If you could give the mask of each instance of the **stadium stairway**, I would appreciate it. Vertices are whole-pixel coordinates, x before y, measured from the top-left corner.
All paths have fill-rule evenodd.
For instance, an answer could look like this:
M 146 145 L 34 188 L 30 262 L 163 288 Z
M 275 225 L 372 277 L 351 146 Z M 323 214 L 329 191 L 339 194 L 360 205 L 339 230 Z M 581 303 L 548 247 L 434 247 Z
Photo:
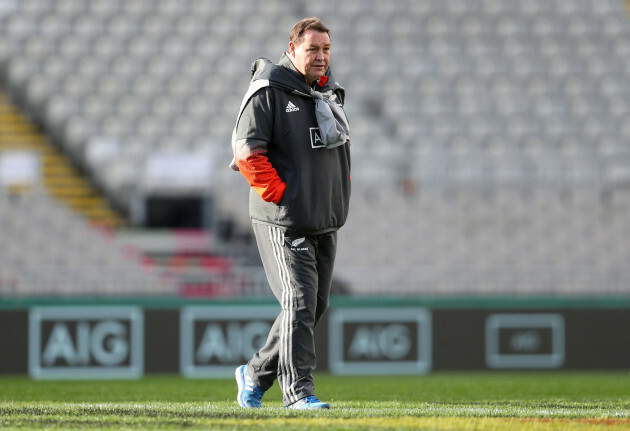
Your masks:
M 118 227 L 126 223 L 124 218 L 109 206 L 107 202 L 79 171 L 75 169 L 62 153 L 49 143 L 47 139 L 11 102 L 0 90 L 0 153 L 7 151 L 33 151 L 39 155 L 41 162 L 41 178 L 44 189 L 53 197 L 62 202 L 95 225 L 110 228 Z

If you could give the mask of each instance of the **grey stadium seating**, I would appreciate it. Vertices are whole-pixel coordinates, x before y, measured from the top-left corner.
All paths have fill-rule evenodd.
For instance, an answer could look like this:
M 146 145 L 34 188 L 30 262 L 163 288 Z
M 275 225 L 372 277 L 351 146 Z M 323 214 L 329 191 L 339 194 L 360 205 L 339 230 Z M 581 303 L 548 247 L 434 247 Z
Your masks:
M 137 250 L 117 243 L 115 237 L 104 231 L 97 231 L 82 218 L 49 197 L 42 191 L 35 190 L 29 193 L 15 195 L 0 193 L 0 243 L 0 296 L 62 296 L 73 295 L 104 296 L 173 295 L 178 293 L 176 281 L 156 267 L 143 263 L 142 254 Z
M 630 180 L 630 26 L 622 0 L 351 0 L 345 1 L 153 0 L 0 0 L 0 78 L 11 97 L 90 175 L 113 201 L 128 207 L 142 180 L 142 166 L 153 153 L 188 153 L 210 160 L 214 168 L 210 189 L 221 213 L 229 215 L 241 225 L 247 225 L 247 187 L 243 179 L 225 167 L 231 158 L 230 136 L 238 105 L 248 83 L 250 62 L 261 55 L 276 60 L 285 46 L 289 27 L 301 16 L 319 15 L 332 30 L 334 70 L 347 91 L 353 143 L 353 197 L 349 222 L 340 232 L 338 274 L 357 293 L 627 293 L 630 285 L 630 248 L 622 238 L 630 237 L 628 187 Z

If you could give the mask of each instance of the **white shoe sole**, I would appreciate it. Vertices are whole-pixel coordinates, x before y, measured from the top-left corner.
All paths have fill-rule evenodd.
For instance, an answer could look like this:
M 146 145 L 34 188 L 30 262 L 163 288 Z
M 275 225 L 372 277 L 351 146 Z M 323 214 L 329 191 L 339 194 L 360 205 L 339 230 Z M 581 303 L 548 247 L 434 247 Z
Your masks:
M 242 400 L 242 395 L 244 380 L 243 374 L 241 370 L 244 366 L 239 366 L 235 371 L 235 376 L 237 383 L 238 388 L 237 399 L 239 405 L 244 408 L 248 408 L 248 406 L 244 405 L 243 401 Z

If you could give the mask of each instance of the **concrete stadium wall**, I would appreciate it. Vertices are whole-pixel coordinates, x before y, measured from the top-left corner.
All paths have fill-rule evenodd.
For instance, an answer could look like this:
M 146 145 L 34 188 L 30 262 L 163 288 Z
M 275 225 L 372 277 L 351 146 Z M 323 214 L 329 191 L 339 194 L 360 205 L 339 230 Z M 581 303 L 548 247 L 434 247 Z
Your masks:
M 331 308 L 316 330 L 317 370 L 340 374 L 418 374 L 450 370 L 528 370 L 627 369 L 630 365 L 630 298 L 492 298 L 480 297 L 458 298 L 363 298 L 337 297 L 331 299 Z M 177 299 L 102 299 L 0 300 L 0 374 L 27 374 L 36 379 L 78 379 L 135 378 L 154 373 L 177 373 L 190 378 L 230 377 L 237 365 L 245 362 L 262 344 L 280 307 L 270 301 L 185 301 Z

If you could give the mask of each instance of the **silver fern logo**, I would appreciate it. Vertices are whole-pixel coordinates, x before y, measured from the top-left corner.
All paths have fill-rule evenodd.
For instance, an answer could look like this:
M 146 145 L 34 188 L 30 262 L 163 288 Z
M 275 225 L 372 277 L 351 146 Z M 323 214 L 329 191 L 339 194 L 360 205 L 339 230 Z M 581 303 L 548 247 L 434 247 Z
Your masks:
M 291 247 L 297 247 L 305 241 L 305 237 L 300 238 L 296 239 L 291 242 Z
M 299 246 L 304 244 L 306 239 L 305 237 L 301 237 L 293 240 L 290 240 L 288 237 L 286 240 L 287 244 L 290 246 L 290 250 L 293 251 L 308 251 L 308 247 L 301 247 Z

